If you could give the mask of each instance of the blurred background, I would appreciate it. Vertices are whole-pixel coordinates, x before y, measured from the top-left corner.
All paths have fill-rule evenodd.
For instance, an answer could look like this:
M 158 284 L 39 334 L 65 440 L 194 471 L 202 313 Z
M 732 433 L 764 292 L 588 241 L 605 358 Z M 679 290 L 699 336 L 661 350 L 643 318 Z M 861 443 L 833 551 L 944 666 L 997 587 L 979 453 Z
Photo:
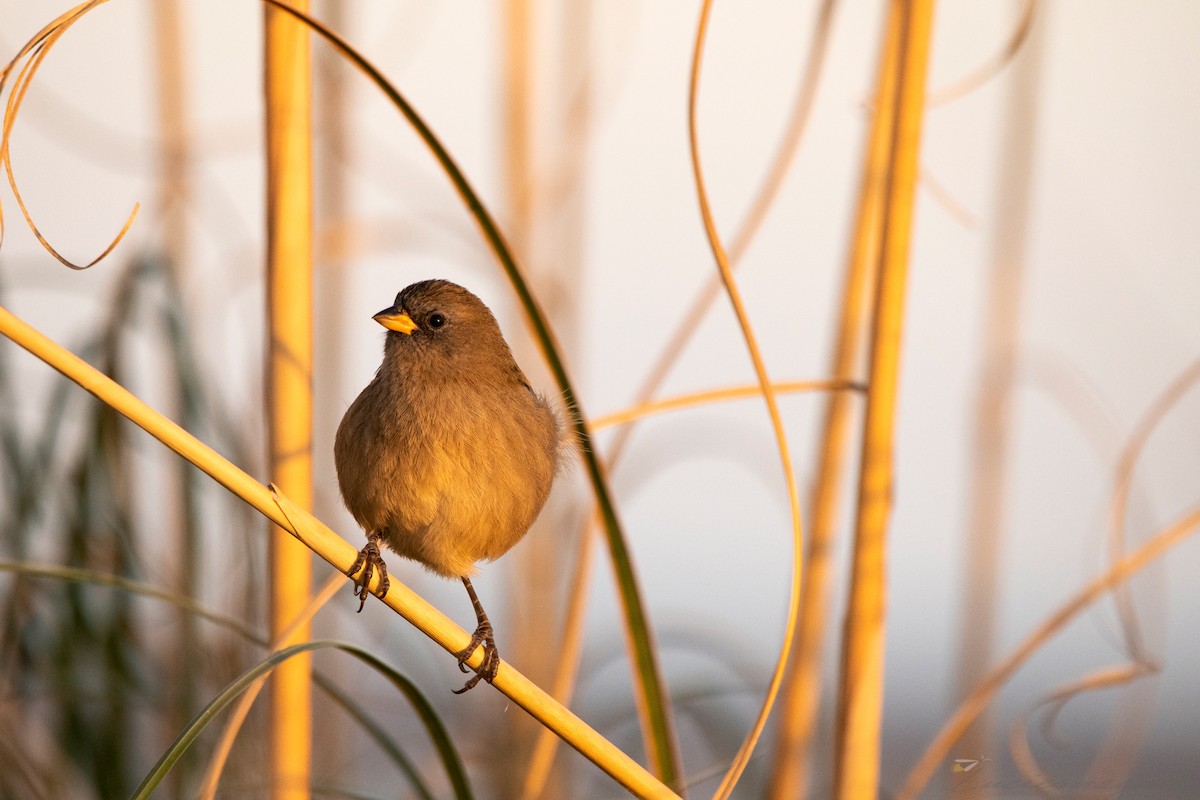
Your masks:
M 1165 392 L 1200 359 L 1200 5 L 1180 0 L 1133 4 L 1096 0 L 942 2 L 936 11 L 904 336 L 894 511 L 890 539 L 882 793 L 894 791 L 968 687 L 1113 559 L 1109 514 L 1121 451 Z M 66 258 L 87 264 L 106 247 L 136 202 L 143 206 L 129 234 L 106 260 L 82 273 L 64 268 L 37 243 L 5 186 L 0 283 L 4 306 L 92 362 L 265 482 L 261 4 L 244 0 L 116 0 L 93 11 L 55 46 L 32 85 L 11 138 L 12 173 L 40 231 Z M 661 352 L 715 272 L 697 208 L 687 141 L 687 87 L 698 5 L 677 3 L 426 3 L 365 0 L 312 6 L 396 84 L 441 138 L 501 223 L 559 337 L 585 413 L 598 417 L 632 406 Z M 778 192 L 739 261 L 739 283 L 774 380 L 827 377 L 878 58 L 883 2 L 716 3 L 699 97 L 700 150 L 721 235 L 737 237 L 807 83 L 813 98 Z M 674 411 L 640 423 L 610 472 L 676 712 L 684 767 L 694 796 L 709 794 L 754 718 L 778 653 L 792 573 L 789 510 L 763 403 L 750 399 Z M 0 558 L 11 563 L 86 567 L 180 593 L 263 632 L 266 522 L 21 350 L 0 344 L 3 440 Z M 382 332 L 369 317 L 411 281 L 440 276 L 467 285 L 491 306 L 535 385 L 554 391 L 510 288 L 446 177 L 400 116 L 363 78 L 314 38 L 316 152 L 315 513 L 357 546 L 362 536 L 340 503 L 332 463 L 332 432 L 381 359 Z M 18 571 L 2 573 L 0 760 L 50 796 L 126 796 L 193 712 L 263 652 L 226 628 L 128 591 Z M 1043 770 L 1070 796 L 1182 798 L 1200 783 L 1199 610 L 1191 589 L 1200 555 L 1189 541 L 1136 576 L 1122 600 L 1096 603 L 1021 668 L 953 758 L 985 759 L 965 773 L 941 766 L 927 796 L 1035 797 L 1007 748 L 1016 721 Z M 359 616 L 348 588 L 317 616 L 314 635 L 363 643 L 415 680 L 442 715 L 482 797 L 518 795 L 536 728 L 495 691 L 452 697 L 461 677 L 440 649 L 374 602 Z M 541 683 L 553 676 L 565 598 L 591 509 L 582 469 L 566 474 L 530 537 L 476 580 L 506 657 Z M 1200 493 L 1200 390 L 1189 391 L 1156 423 L 1137 465 L 1123 525 L 1130 550 L 1194 508 Z M 629 753 L 642 752 L 612 574 L 602 544 L 591 559 L 583 658 L 572 708 Z M 329 701 L 317 696 L 314 780 L 336 796 L 405 796 L 394 769 Z M 723 296 L 691 331 L 657 396 L 753 383 L 750 359 Z M 442 797 L 447 790 L 417 720 L 384 680 L 334 653 L 315 663 L 381 717 Z M 810 796 L 827 795 L 848 535 L 838 539 L 821 720 L 814 742 Z M 781 401 L 803 496 L 812 478 L 825 395 L 808 392 Z M 4 62 L 68 4 L 0 1 L 0 49 Z M 559 752 L 547 797 L 620 797 L 620 789 L 573 752 Z M 1072 699 L 1054 716 L 1042 702 L 1059 688 L 1130 661 L 1135 650 L 1156 672 Z M 393 558 L 390 570 L 465 626 L 473 619 L 460 587 Z M 263 791 L 256 710 L 223 782 L 232 796 Z M 734 796 L 764 797 L 771 780 L 771 734 Z M 190 796 L 204 765 L 205 739 L 177 769 L 173 791 Z M 1117 777 L 1094 771 L 1117 753 L 1128 761 Z M 609 456 L 614 430 L 603 430 L 597 444 Z

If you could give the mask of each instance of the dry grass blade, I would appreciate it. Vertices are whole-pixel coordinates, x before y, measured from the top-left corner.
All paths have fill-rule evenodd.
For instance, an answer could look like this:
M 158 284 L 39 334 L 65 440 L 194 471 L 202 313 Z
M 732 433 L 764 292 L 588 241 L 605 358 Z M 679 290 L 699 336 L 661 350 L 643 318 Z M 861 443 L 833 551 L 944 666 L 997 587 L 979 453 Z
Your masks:
M 809 48 L 788 122 L 749 208 L 732 238 L 728 251 L 729 262 L 735 268 L 754 239 L 782 186 L 806 129 L 827 55 L 836 0 L 823 0 L 816 12 Z M 695 298 L 649 371 L 636 396 L 638 404 L 647 404 L 660 388 L 668 373 L 683 351 L 700 321 L 721 292 L 721 277 L 714 273 Z M 609 451 L 609 463 L 614 468 L 620 460 L 633 428 L 626 427 L 617 434 Z M 535 747 L 536 752 L 550 751 L 549 755 L 536 763 L 548 769 L 557 740 L 542 734 Z M 580 537 L 581 544 L 578 560 L 590 559 L 592 522 L 585 522 Z M 583 624 L 581 620 L 568 616 L 564 628 L 564 640 Z M 568 662 L 579 657 L 563 650 L 558 670 L 570 669 Z M 533 775 L 527 775 L 526 787 L 541 785 L 546 776 Z M 561 189 L 552 189 L 547 193 L 553 198 Z M 582 614 L 584 607 L 580 604 L 578 613 Z M 561 699 L 566 695 L 554 694 Z
M 1037 649 L 1078 613 L 1105 593 L 1119 589 L 1128 577 L 1186 537 L 1200 522 L 1200 513 L 1193 513 L 1129 555 L 1123 555 L 1124 521 L 1134 468 L 1150 436 L 1167 414 L 1200 379 L 1200 360 L 1188 366 L 1161 394 L 1139 422 L 1118 458 L 1109 520 L 1111 540 L 1114 544 L 1114 559 L 1108 571 L 1086 588 L 1022 643 L 1007 660 L 993 670 L 962 703 L 911 771 L 898 800 L 915 797 L 927 781 L 938 763 L 980 714 L 1000 688 Z M 1145 654 L 1134 629 L 1126 627 L 1127 641 L 1133 663 L 1121 669 L 1141 674 L 1155 666 Z M 1070 690 L 1070 694 L 1088 690 L 1089 682 L 1085 679 Z M 1110 678 L 1119 671 L 1110 671 L 1104 674 Z M 1013 739 L 1019 747 L 1022 740 Z
M 1127 550 L 1125 525 L 1135 466 L 1150 437 L 1166 415 L 1200 379 L 1200 362 L 1194 362 L 1180 374 L 1145 413 L 1122 448 L 1117 460 L 1109 511 L 1108 540 L 1110 564 L 1120 558 Z M 1113 598 L 1124 641 L 1131 663 L 1093 673 L 1053 692 L 1034 707 L 1052 706 L 1043 723 L 1044 734 L 1048 737 L 1059 712 L 1066 702 L 1081 694 L 1129 683 L 1159 669 L 1146 648 L 1128 583 L 1123 583 L 1113 588 Z M 1104 786 L 1108 792 L 1123 783 L 1138 753 L 1138 741 L 1146 734 L 1149 721 L 1146 717 L 1149 705 L 1130 696 L 1122 696 L 1126 711 L 1112 715 L 1121 724 L 1110 727 L 1107 744 L 1095 755 L 1084 786 Z M 1025 734 L 1026 714 L 1014 721 L 1010 731 L 1010 744 L 1019 767 L 1030 781 L 1049 793 L 1063 793 L 1036 763 Z
M 644 418 L 666 412 L 732 400 L 762 397 L 762 385 L 754 384 L 690 393 L 641 404 L 613 413 L 593 418 L 591 422 L 592 428 L 597 431 L 609 427 L 627 425 Z M 776 394 L 785 394 L 816 391 L 829 392 L 862 392 L 866 389 L 862 383 L 848 379 L 832 379 L 827 380 L 778 382 L 771 385 Z
M 559 639 L 561 653 L 551 694 L 561 702 L 566 702 L 573 686 L 579 663 L 588 575 L 591 561 L 595 521 L 593 518 L 585 528 L 575 566 L 563 631 Z M 723 401 L 761 397 L 761 389 L 757 384 L 687 394 L 637 406 L 591 419 L 592 430 L 599 431 L 609 427 L 627 425 L 651 415 Z M 522 797 L 532 798 L 540 795 L 548 778 L 556 746 L 557 739 L 549 735 L 539 735 L 524 784 Z M 862 384 L 849 380 L 783 382 L 775 384 L 775 390 L 780 394 L 806 391 L 861 392 L 866 389 Z
M 705 0 L 697 28 L 688 95 L 688 118 L 689 146 L 697 196 L 707 237 L 730 302 L 738 321 L 771 420 L 787 490 L 792 522 L 793 565 L 787 618 L 778 658 L 762 707 L 757 718 L 714 796 L 721 799 L 729 796 L 745 768 L 757 745 L 782 684 L 794 639 L 799 610 L 801 579 L 803 564 L 803 535 L 799 497 L 791 458 L 774 388 L 768 374 L 739 291 L 734 280 L 728 257 L 720 238 L 712 214 L 700 159 L 696 113 L 701 67 L 712 1 Z
M 978 224 L 978 219 L 975 214 L 956 198 L 950 192 L 940 180 L 936 178 L 929 169 L 923 167 L 920 176 L 920 180 L 923 187 L 938 204 L 957 221 L 966 228 L 975 228 Z
M 788 123 L 749 208 L 731 239 L 728 249 L 728 260 L 732 268 L 736 267 L 754 240 L 779 192 L 805 132 L 826 58 L 836 4 L 835 0 L 824 0 L 818 10 L 808 53 Z M 636 403 L 648 402 L 657 392 L 705 314 L 719 295 L 722 287 L 720 272 L 712 275 L 709 281 L 696 297 L 650 370 L 636 397 Z M 610 458 L 614 463 L 620 458 L 628 433 L 623 431 L 614 442 Z
M 61 263 L 72 269 L 83 270 L 95 265 L 111 253 L 129 230 L 140 208 L 140 204 L 136 204 L 120 231 L 101 253 L 87 264 L 77 264 L 64 257 L 51 245 L 35 223 L 19 189 L 13 170 L 10 149 L 11 135 L 25 96 L 39 67 L 53 46 L 70 27 L 87 13 L 108 0 L 91 0 L 68 11 L 46 26 L 23 46 L 0 74 L 0 91 L 16 66 L 28 55 L 17 75 L 6 104 L 0 143 L 0 161 L 3 165 L 13 195 L 29 228 L 42 246 Z M 3 214 L 0 210 L 0 241 L 4 240 Z
M 965 730 L 1023 664 L 1049 640 L 1086 608 L 1143 568 L 1195 533 L 1200 526 L 1200 510 L 1194 510 L 1116 563 L 1106 572 L 1086 586 L 1025 639 L 1001 664 L 997 666 L 961 704 L 935 737 L 908 776 L 903 786 L 896 796 L 896 800 L 913 800 L 929 780 L 936 768 Z
M 966 76 L 928 94 L 927 106 L 931 108 L 957 100 L 975 90 L 994 77 L 1008 65 L 1019 51 L 1028 37 L 1031 29 L 1039 0 L 1026 0 L 1025 5 L 1017 22 L 1002 49 Z
M 1125 525 L 1135 466 L 1149 439 L 1167 414 L 1187 392 L 1200 382 L 1200 359 L 1187 367 L 1167 388 L 1138 423 L 1118 458 L 1109 513 L 1109 555 L 1115 562 L 1126 550 L 1126 538 Z M 1136 661 L 1145 660 L 1142 639 L 1131 599 L 1126 590 L 1120 590 L 1115 596 L 1130 657 Z
M 345 575 L 354 562 L 359 550 L 308 513 L 290 504 L 284 496 L 244 472 L 90 365 L 26 324 L 0 305 L 0 333 L 38 357 L 172 449 L 279 526 L 286 529 L 327 562 Z M 508 664 L 502 663 L 493 685 L 633 793 L 646 797 L 669 798 L 678 796 L 655 777 Z M 471 637 L 447 617 L 394 577 L 388 593 L 380 599 L 448 652 L 454 654 L 466 646 Z M 477 651 L 467 665 L 478 668 L 483 655 Z M 379 588 L 377 576 L 371 590 Z
M 1037 703 L 1031 711 L 1017 715 L 1010 728 L 1010 748 L 1017 766 L 1023 775 L 1042 792 L 1056 797 L 1065 796 L 1066 792 L 1055 784 L 1052 778 L 1041 768 L 1032 752 L 1027 734 L 1029 718 L 1041 708 L 1050 707 L 1042 724 L 1043 735 L 1049 739 L 1053 737 L 1052 729 L 1064 705 L 1072 699 L 1082 694 L 1126 685 L 1141 678 L 1159 671 L 1157 665 L 1134 663 L 1099 670 L 1059 688 Z M 1113 787 L 1110 783 L 1103 788 L 1105 796 L 1112 796 Z
M 795 659 L 783 699 L 770 790 L 773 800 L 788 800 L 805 797 L 812 768 L 810 748 L 814 738 L 820 706 L 824 646 L 827 631 L 839 508 L 850 445 L 853 410 L 850 397 L 841 393 L 828 397 L 822 430 L 817 472 L 811 495 L 812 510 Z M 866 328 L 866 316 L 873 297 L 884 193 L 894 121 L 895 66 L 898 43 L 898 24 L 894 10 L 884 27 L 870 133 L 864 145 L 857 211 L 842 297 L 841 319 L 832 360 L 832 373 L 846 380 L 859 373 Z

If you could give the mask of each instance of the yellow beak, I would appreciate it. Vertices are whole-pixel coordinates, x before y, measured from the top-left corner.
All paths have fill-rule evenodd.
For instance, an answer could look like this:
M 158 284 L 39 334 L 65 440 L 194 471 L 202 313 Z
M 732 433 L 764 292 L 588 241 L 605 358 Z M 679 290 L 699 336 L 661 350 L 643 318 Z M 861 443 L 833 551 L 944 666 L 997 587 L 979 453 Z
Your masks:
M 386 309 L 374 315 L 373 319 L 387 329 L 410 335 L 418 327 L 407 314 L 393 306 Z

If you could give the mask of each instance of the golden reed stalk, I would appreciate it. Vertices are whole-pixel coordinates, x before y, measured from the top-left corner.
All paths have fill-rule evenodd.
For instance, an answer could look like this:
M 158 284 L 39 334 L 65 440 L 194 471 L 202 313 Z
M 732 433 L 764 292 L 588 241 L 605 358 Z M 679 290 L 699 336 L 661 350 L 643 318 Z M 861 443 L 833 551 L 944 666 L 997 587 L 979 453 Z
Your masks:
M 310 511 L 312 503 L 312 187 L 311 77 L 308 28 L 286 14 L 269 6 L 264 9 L 264 52 L 266 102 L 268 353 L 267 397 L 270 473 L 298 506 Z M 306 652 L 277 667 L 271 682 L 269 729 L 270 784 L 273 800 L 300 800 L 308 797 L 311 768 L 311 655 Z M 311 593 L 312 555 L 280 530 L 274 530 L 269 541 L 271 639 L 277 639 L 308 603 Z M 300 625 L 286 645 L 308 640 L 310 626 Z M 291 5 L 306 12 L 307 0 L 292 0 Z
M 933 6 L 933 0 L 893 0 L 893 14 L 899 15 L 899 37 L 895 125 L 885 197 L 874 312 L 855 539 L 849 603 L 844 630 L 837 723 L 834 797 L 838 800 L 875 800 L 878 790 L 885 634 L 886 564 L 886 537 L 892 504 L 894 426 L 908 261 Z

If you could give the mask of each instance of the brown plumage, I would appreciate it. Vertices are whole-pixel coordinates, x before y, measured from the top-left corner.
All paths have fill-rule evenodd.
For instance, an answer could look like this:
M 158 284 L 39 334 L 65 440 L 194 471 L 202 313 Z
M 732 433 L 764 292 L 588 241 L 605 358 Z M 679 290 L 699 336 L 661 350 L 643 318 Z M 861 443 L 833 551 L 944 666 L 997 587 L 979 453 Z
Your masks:
M 476 610 L 478 625 L 470 645 L 457 655 L 461 669 L 477 645 L 484 646 L 484 663 L 460 692 L 494 676 L 499 662 L 491 627 L 470 582 L 477 561 L 499 558 L 523 537 L 545 503 L 559 463 L 562 438 L 562 424 L 545 399 L 534 392 L 515 361 L 492 313 L 474 294 L 446 280 L 416 282 L 399 293 L 393 305 L 373 317 L 387 328 L 383 361 L 373 380 L 349 407 L 337 431 L 334 451 L 339 484 L 346 507 L 368 534 L 368 542 L 351 572 L 362 610 L 373 570 L 380 570 L 380 592 L 387 592 L 387 573 L 379 551 L 380 543 L 441 575 L 461 578 Z

